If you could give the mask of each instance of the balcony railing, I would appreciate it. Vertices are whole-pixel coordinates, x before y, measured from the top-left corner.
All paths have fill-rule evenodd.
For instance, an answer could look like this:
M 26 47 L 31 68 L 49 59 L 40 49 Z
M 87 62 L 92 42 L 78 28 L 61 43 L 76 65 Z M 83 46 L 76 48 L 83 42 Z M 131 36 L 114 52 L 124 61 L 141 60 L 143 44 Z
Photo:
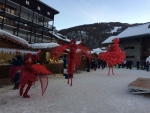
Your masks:
M 32 15 L 29 15 L 25 13 L 21 12 L 20 16 L 22 16 L 20 17 L 29 21 L 32 21 L 32 17 L 33 19 Z M 19 16 L 19 12 L 17 11 L 16 11 L 8 10 L 10 11 L 6 10 L 6 13 L 9 13 L 13 15 Z M 34 17 L 33 22 L 33 23 L 43 26 L 43 22 L 39 22 L 37 18 L 36 20 Z M 44 27 L 51 28 L 52 30 L 52 25 L 48 24 L 47 23 L 46 21 L 44 24 Z
M 31 26 L 26 26 L 23 24 L 19 24 L 19 29 L 20 28 L 28 31 L 31 31 L 32 28 L 32 32 L 35 33 L 35 32 L 39 34 L 42 34 L 42 30 L 40 30 L 35 28 L 29 27 Z M 17 27 L 18 25 L 18 23 L 16 22 L 15 22 L 5 19 L 4 22 L 4 24 L 11 25 L 9 26 Z M 49 32 L 43 31 L 43 35 L 51 37 L 51 34 Z M 0 19 L 0 22 L 2 22 L 2 19 Z

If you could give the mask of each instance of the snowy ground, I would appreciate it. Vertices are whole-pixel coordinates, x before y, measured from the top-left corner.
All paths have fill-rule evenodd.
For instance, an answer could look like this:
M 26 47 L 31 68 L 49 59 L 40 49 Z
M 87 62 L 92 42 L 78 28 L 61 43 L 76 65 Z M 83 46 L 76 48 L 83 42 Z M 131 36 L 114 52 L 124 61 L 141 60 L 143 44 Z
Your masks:
M 92 70 L 89 72 L 83 71 L 79 71 L 75 73 L 73 80 L 73 85 L 72 87 L 67 84 L 67 80 L 61 75 L 54 77 L 49 77 L 49 85 L 44 95 L 42 96 L 39 82 L 36 83 L 29 92 L 30 98 L 22 98 L 19 94 L 19 90 L 12 90 L 13 85 L 4 86 L 0 88 L 0 113 L 150 113 L 150 94 L 145 94 L 135 95 L 128 93 L 128 84 L 140 77 L 146 78 L 150 78 L 150 72 L 142 70 L 138 70 L 134 69 L 130 70 L 129 69 L 115 68 L 114 71 L 115 75 L 110 74 L 110 76 L 107 75 L 109 69 L 100 70 L 102 69 L 97 69 L 96 71 Z

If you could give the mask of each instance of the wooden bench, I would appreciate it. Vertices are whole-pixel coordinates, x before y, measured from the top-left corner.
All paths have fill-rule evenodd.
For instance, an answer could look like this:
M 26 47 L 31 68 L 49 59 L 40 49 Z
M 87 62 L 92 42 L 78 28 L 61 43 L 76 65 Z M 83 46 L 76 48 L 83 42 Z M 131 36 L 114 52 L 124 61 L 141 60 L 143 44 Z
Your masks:
M 137 78 L 135 81 L 131 82 L 128 86 L 129 92 L 132 94 L 137 94 L 146 93 L 150 93 L 150 78 Z

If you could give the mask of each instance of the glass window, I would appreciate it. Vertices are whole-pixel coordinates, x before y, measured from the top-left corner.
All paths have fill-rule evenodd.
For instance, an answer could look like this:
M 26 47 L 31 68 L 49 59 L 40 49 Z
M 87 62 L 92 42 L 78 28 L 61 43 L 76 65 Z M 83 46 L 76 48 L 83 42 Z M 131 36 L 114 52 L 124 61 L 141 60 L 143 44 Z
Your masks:
M 15 12 L 15 11 L 11 9 L 11 13 L 14 14 Z
M 29 5 L 29 1 L 27 0 L 26 0 L 26 4 Z
M 40 10 L 42 9 L 38 6 L 37 9 Z
M 47 12 L 47 15 L 50 15 L 50 12 Z
M 144 44 L 143 50 L 146 51 L 148 51 L 148 45 L 146 44 Z

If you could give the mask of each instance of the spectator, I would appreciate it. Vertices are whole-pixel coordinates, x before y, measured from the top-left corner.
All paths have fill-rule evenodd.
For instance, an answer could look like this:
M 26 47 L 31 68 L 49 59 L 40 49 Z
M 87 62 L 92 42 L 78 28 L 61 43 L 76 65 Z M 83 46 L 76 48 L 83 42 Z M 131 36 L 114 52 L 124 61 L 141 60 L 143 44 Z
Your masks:
M 12 58 L 12 65 L 10 69 L 9 70 L 9 74 L 10 80 L 14 82 L 15 85 L 14 86 L 13 90 L 15 90 L 19 88 L 19 83 L 21 70 L 23 63 L 23 58 L 20 53 L 20 51 L 16 51 L 16 54 L 14 58 Z
M 139 66 L 140 62 L 138 61 L 136 62 L 137 70 L 139 70 Z
M 146 65 L 146 70 L 149 71 L 149 62 L 147 60 Z

